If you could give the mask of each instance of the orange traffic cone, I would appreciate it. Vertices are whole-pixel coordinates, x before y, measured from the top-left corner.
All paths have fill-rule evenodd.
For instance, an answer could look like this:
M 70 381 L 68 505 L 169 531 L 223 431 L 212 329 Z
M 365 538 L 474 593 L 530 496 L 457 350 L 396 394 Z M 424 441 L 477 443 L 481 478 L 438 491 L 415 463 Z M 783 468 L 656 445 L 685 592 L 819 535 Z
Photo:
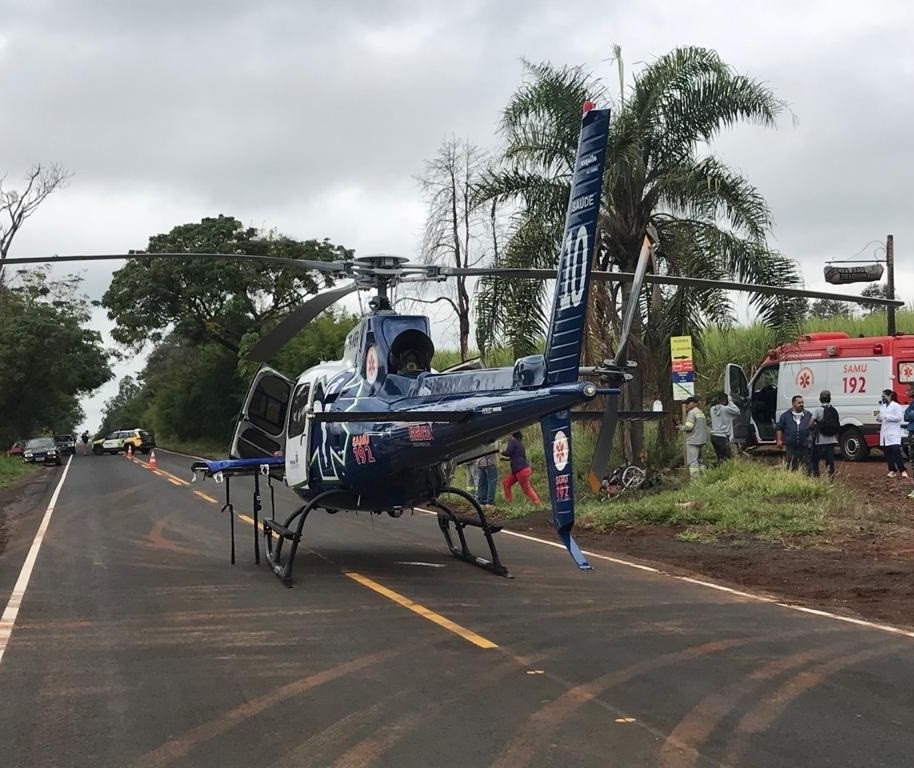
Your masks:
M 130 459 L 134 458 L 133 457 L 133 446 L 132 444 L 128 444 L 127 449 L 125 453 L 125 456 Z
M 148 466 L 151 468 L 157 468 L 157 461 L 155 451 L 151 450 L 149 455 Z

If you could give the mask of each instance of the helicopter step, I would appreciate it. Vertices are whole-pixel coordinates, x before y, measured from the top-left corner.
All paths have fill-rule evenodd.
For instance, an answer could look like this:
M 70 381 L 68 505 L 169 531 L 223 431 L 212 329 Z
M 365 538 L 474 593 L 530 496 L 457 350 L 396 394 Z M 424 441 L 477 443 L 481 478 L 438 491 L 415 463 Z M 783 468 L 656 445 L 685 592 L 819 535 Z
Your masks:
M 262 522 L 265 529 L 269 529 L 278 534 L 281 538 L 299 542 L 301 539 L 300 535 L 297 531 L 287 527 L 272 519 L 264 519 Z
M 494 525 L 489 523 L 482 508 L 473 496 L 458 488 L 445 486 L 433 504 L 437 512 L 439 526 L 452 555 L 464 561 L 507 578 L 513 578 L 506 567 L 501 563 L 494 540 L 493 535 L 502 529 L 502 525 Z M 464 531 L 467 526 L 480 528 L 490 551 L 490 559 L 475 555 L 470 549 Z M 444 494 L 452 494 L 460 497 L 471 505 L 476 513 L 475 517 L 458 511 L 443 503 L 439 497 Z M 460 546 L 455 545 L 451 532 L 452 523 Z

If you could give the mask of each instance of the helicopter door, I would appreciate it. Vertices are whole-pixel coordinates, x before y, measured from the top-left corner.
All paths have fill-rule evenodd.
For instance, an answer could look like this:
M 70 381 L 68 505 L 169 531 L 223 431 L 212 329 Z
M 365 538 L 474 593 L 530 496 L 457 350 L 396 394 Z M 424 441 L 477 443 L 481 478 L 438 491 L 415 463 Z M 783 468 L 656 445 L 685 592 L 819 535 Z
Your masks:
M 740 409 L 740 415 L 733 420 L 733 439 L 738 445 L 745 446 L 749 440 L 751 431 L 750 426 L 751 412 L 749 398 L 749 385 L 743 369 L 738 365 L 731 363 L 726 365 L 724 380 L 724 391 L 730 398 L 731 403 L 738 405 Z
M 312 387 L 310 382 L 298 384 L 292 399 L 285 453 L 286 484 L 292 488 L 307 487 L 309 477 L 311 420 L 307 416 L 312 412 L 316 387 Z
M 292 391 L 292 382 L 274 370 L 265 366 L 260 369 L 255 376 L 245 400 L 233 437 L 230 455 L 234 458 L 250 458 L 269 457 L 282 454 L 285 444 L 286 419 Z

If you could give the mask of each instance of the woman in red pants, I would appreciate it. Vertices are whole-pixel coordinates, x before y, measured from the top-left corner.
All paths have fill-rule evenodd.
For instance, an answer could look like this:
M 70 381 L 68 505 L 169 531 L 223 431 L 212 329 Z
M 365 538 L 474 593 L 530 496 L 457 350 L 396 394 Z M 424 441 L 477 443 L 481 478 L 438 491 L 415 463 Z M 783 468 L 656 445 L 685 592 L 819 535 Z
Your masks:
M 535 491 L 530 484 L 530 478 L 532 470 L 527 460 L 525 451 L 522 441 L 522 435 L 521 431 L 515 431 L 508 441 L 505 449 L 502 453 L 502 458 L 510 461 L 511 473 L 503 480 L 503 489 L 505 498 L 508 503 L 512 503 L 512 488 L 514 484 L 518 483 L 526 496 L 535 506 L 541 506 L 541 502 Z

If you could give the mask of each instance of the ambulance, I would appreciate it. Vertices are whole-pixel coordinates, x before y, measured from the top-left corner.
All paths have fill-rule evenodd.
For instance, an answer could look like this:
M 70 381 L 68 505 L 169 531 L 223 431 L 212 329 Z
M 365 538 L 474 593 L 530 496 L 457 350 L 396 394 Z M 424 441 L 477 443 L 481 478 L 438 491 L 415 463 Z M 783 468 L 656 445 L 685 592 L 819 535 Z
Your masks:
M 850 460 L 861 460 L 867 457 L 871 448 L 878 448 L 880 424 L 876 421 L 882 389 L 893 389 L 904 406 L 910 402 L 907 392 L 909 384 L 914 383 L 914 334 L 874 337 L 852 337 L 843 332 L 816 332 L 801 336 L 795 341 L 770 350 L 750 380 L 737 364 L 727 364 L 723 388 L 741 408 L 743 416 L 734 423 L 734 439 L 749 446 L 775 444 L 777 420 L 784 411 L 790 409 L 793 396 L 802 394 L 807 410 L 813 410 L 819 403 L 819 394 L 823 389 L 831 391 L 831 402 L 838 412 L 841 424 L 838 440 L 843 455 Z

